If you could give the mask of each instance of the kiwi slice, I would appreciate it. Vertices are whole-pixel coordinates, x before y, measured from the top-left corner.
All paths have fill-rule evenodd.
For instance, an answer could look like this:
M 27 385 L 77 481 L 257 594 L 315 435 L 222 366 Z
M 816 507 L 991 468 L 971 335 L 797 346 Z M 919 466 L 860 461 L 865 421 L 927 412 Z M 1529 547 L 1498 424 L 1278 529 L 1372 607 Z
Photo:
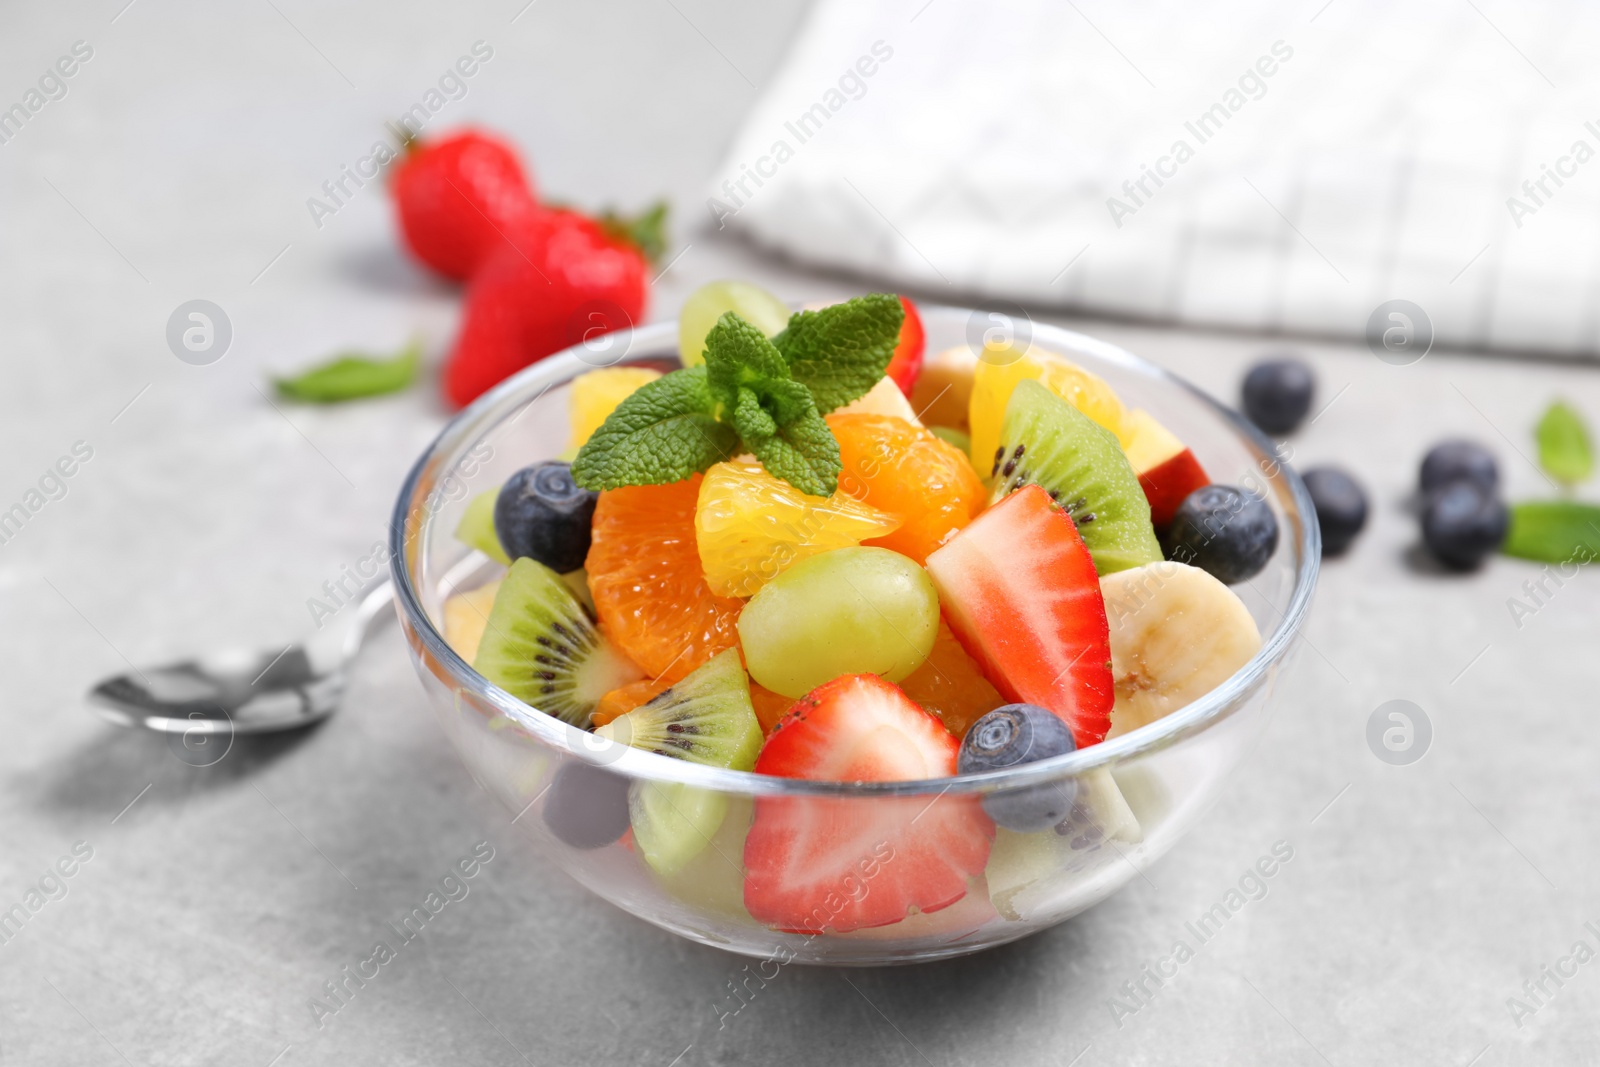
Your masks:
M 580 728 L 587 728 L 596 703 L 605 693 L 642 677 L 643 672 L 599 633 L 593 622 L 562 577 L 532 558 L 521 558 L 512 564 L 497 591 L 473 665 L 480 674 L 525 703 Z
M 1025 380 L 1017 385 L 1007 404 L 992 472 L 991 504 L 1026 484 L 1039 484 L 1071 515 L 1093 558 L 1098 574 L 1103 575 L 1162 560 L 1162 553 L 1153 528 L 1148 501 L 1116 437 L 1037 381 Z
M 510 561 L 500 542 L 494 526 L 494 511 L 499 492 L 499 487 L 475 495 L 469 502 L 454 532 L 455 539 L 482 552 L 494 561 L 507 566 Z
M 745 771 L 753 769 L 764 736 L 751 704 L 748 679 L 736 648 L 723 652 L 641 706 L 597 729 L 597 734 L 639 749 L 707 765 Z M 655 872 L 669 877 L 700 853 L 720 828 L 727 810 L 727 797 L 719 792 L 676 783 L 636 782 L 630 793 L 629 810 L 636 848 Z

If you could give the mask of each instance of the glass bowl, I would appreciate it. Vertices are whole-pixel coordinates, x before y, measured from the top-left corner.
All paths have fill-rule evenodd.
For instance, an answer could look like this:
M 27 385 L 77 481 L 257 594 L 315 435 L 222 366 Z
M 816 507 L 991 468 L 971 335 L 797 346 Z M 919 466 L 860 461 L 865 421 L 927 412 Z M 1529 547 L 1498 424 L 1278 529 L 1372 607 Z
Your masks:
M 486 681 L 444 639 L 442 627 L 444 600 L 493 579 L 501 568 L 452 536 L 469 499 L 530 463 L 557 456 L 567 448 L 569 383 L 595 366 L 627 365 L 669 370 L 678 367 L 676 323 L 663 323 L 605 337 L 545 359 L 508 380 L 455 417 L 418 461 L 401 488 L 391 527 L 391 563 L 401 626 L 439 722 L 476 780 L 501 801 L 540 854 L 600 897 L 638 918 L 704 944 L 781 963 L 867 965 L 924 961 L 976 952 L 1057 924 L 1111 895 L 1174 845 L 1215 801 L 1228 774 L 1259 735 L 1272 705 L 1272 687 L 1308 610 L 1321 551 L 1312 505 L 1300 478 L 1278 462 L 1272 444 L 1237 414 L 1175 376 L 1106 342 L 1043 324 L 1032 324 L 1032 343 L 1061 354 L 1106 379 L 1129 405 L 1145 408 L 1189 446 L 1215 481 L 1244 486 L 1265 498 L 1281 525 L 1278 547 L 1263 572 L 1236 588 L 1262 630 L 1263 646 L 1245 666 L 1207 696 L 1151 724 L 1066 756 L 959 779 L 881 783 L 832 783 L 784 779 L 702 766 L 613 743 L 539 712 Z M 632 847 L 631 834 L 596 849 L 575 848 L 553 834 L 545 821 L 553 805 L 574 803 L 569 789 L 550 787 L 565 767 L 567 775 L 636 791 L 671 784 L 700 801 L 725 802 L 726 816 L 707 847 L 670 878 L 657 876 Z M 862 861 L 809 887 L 812 917 L 783 931 L 758 922 L 743 906 L 743 837 L 757 811 L 775 818 L 827 820 L 855 829 Z M 886 926 L 840 931 L 903 850 L 924 817 L 942 832 L 968 835 L 957 846 L 989 850 L 988 864 L 960 898 Z M 1075 810 L 1060 832 L 990 834 L 987 819 L 970 817 L 982 796 L 1070 781 L 1076 789 Z M 983 314 L 963 309 L 926 307 L 922 310 L 930 354 L 982 336 Z M 880 884 L 891 893 L 903 870 Z

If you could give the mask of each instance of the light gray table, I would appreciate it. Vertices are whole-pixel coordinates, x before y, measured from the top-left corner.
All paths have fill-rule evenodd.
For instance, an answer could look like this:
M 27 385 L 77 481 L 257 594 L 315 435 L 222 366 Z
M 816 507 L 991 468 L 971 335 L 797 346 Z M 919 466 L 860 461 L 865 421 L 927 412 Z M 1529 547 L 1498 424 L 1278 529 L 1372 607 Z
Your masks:
M 704 229 L 702 184 L 800 14 L 798 2 L 532 3 L 346 5 L 99 0 L 91 4 L 9 6 L 0 17 L 0 103 L 9 103 L 82 39 L 94 53 L 0 152 L 0 474 L 0 511 L 18 501 L 78 441 L 93 455 L 0 551 L 5 735 L 0 751 L 0 909 L 53 895 L 0 950 L 0 1064 L 727 1063 L 1564 1064 L 1592 1061 L 1600 1029 L 1600 962 L 1585 965 L 1518 1027 L 1506 1004 L 1597 926 L 1595 578 L 1581 574 L 1518 628 L 1506 605 L 1537 568 L 1502 560 L 1465 579 L 1414 566 L 1415 523 L 1403 508 L 1419 455 L 1439 435 L 1461 431 L 1497 448 L 1514 498 L 1549 493 L 1526 458 L 1532 420 L 1558 392 L 1600 415 L 1600 379 L 1590 370 L 1433 354 L 1412 368 L 1389 367 L 1354 345 L 1304 345 L 1332 407 L 1294 441 L 1297 463 L 1338 461 L 1372 490 L 1373 523 L 1348 559 L 1331 564 L 1272 726 L 1217 808 L 1187 840 L 1114 899 L 1050 933 L 979 957 L 911 970 L 849 973 L 791 968 L 720 1030 L 716 1008 L 743 962 L 675 938 L 611 910 L 540 864 L 443 743 L 393 630 L 360 661 L 343 713 L 317 731 L 240 748 L 206 771 L 185 766 L 156 738 L 118 731 L 86 713 L 80 694 L 100 674 L 212 643 L 266 644 L 307 624 L 306 600 L 379 537 L 399 478 L 445 416 L 430 391 L 328 411 L 277 408 L 259 391 L 266 376 L 347 346 L 389 346 L 420 330 L 437 353 L 453 329 L 456 298 L 397 257 L 382 190 L 369 186 L 316 229 L 304 204 L 480 38 L 495 54 L 433 128 L 475 120 L 510 131 L 532 154 L 544 190 L 592 206 L 670 193 L 682 210 L 676 259 L 655 291 L 657 317 L 713 276 L 749 276 L 796 300 L 847 296 L 867 283 L 785 266 Z M 486 840 L 495 857 L 393 965 L 320 1025 L 308 1005 L 460 859 Z M 1110 1001 L 1280 840 L 1295 850 L 1265 899 L 1248 907 L 1130 1017 L 1115 1018 Z M 1260 340 L 1074 321 L 1229 396 Z M 211 367 L 180 364 L 162 341 L 171 309 L 197 296 L 222 304 L 235 327 L 231 351 Z M 1419 703 L 1436 728 L 1432 751 L 1410 768 L 1381 764 L 1363 740 L 1368 714 L 1392 697 Z

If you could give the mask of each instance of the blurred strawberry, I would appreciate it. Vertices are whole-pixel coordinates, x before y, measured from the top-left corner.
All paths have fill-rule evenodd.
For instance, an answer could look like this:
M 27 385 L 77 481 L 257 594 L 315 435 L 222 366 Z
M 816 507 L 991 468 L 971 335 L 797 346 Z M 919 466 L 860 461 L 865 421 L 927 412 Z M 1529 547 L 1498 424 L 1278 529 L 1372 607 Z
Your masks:
M 648 295 L 649 264 L 643 248 L 658 246 L 666 207 L 661 205 L 633 223 L 610 216 L 600 220 L 566 209 L 551 209 L 511 230 L 491 248 L 468 286 L 461 329 L 444 371 L 444 390 L 451 403 L 463 406 L 519 369 L 556 352 L 582 343 L 585 360 L 598 367 L 614 363 L 625 353 L 605 338 L 612 331 L 630 328 L 643 319 Z
M 428 142 L 411 142 L 397 169 L 393 187 L 402 238 L 415 257 L 437 273 L 456 280 L 466 280 L 506 232 L 524 226 L 542 212 L 536 202 L 532 183 L 512 146 L 489 133 L 468 129 Z

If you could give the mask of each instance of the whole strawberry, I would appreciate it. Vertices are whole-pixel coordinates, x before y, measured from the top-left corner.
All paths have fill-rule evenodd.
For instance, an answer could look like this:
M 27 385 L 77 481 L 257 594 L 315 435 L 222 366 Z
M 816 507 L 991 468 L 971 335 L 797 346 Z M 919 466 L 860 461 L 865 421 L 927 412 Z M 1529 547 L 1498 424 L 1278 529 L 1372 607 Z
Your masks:
M 646 308 L 650 270 L 642 245 L 651 244 L 650 225 L 623 237 L 624 227 L 614 219 L 598 221 L 575 211 L 554 208 L 511 230 L 488 253 L 468 285 L 461 329 L 444 371 L 444 390 L 451 403 L 464 405 L 521 368 L 565 348 L 583 343 L 594 366 L 609 365 L 622 356 L 603 340 L 610 331 L 629 328 L 642 321 Z M 663 208 L 645 217 L 658 230 Z
M 492 248 L 503 241 L 502 234 L 527 224 L 540 213 L 531 181 L 513 148 L 492 134 L 469 129 L 429 142 L 413 142 L 397 168 L 393 188 L 399 225 L 405 243 L 418 260 L 441 275 L 456 280 L 467 280 Z

